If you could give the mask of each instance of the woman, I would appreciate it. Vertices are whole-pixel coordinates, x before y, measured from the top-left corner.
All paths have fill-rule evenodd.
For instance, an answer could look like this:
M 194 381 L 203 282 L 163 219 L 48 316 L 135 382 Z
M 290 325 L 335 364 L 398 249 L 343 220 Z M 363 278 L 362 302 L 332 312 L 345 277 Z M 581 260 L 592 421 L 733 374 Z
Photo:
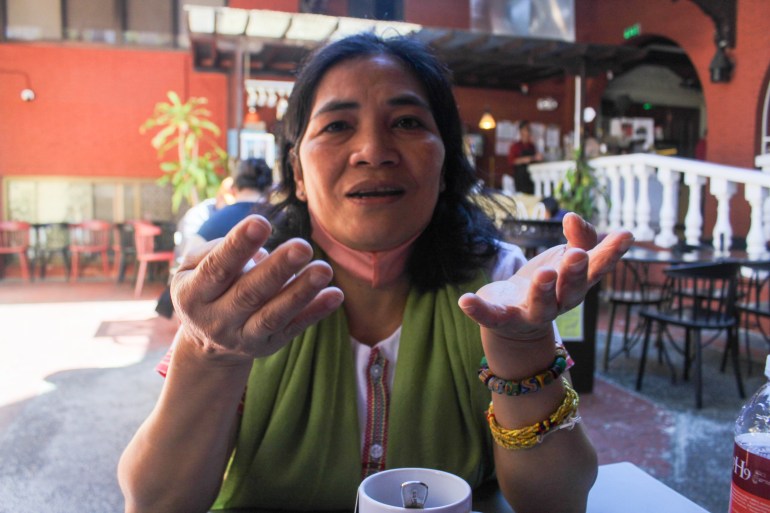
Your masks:
M 582 301 L 587 289 L 609 270 L 633 240 L 628 232 L 611 233 L 597 247 L 595 230 L 572 213 L 563 220 L 568 246 L 551 249 L 525 266 L 520 251 L 496 242 L 493 226 L 468 199 L 475 178 L 462 153 L 461 124 L 444 67 L 419 43 L 408 38 L 381 40 L 372 35 L 357 35 L 334 43 L 316 53 L 299 74 L 285 118 L 282 219 L 268 253 L 264 248 L 272 228 L 266 220 L 253 215 L 184 264 L 174 277 L 173 290 L 181 321 L 165 386 L 156 406 L 121 457 L 119 476 L 129 511 L 206 511 L 216 498 L 215 508 L 351 509 L 360 478 L 384 468 L 418 466 L 439 468 L 461 475 L 475 487 L 495 474 L 505 495 L 517 511 L 582 511 L 596 472 L 596 454 L 577 421 L 574 397 L 567 382 L 542 378 L 562 372 L 564 359 L 556 344 L 552 319 Z M 517 380 L 538 375 L 530 394 L 490 393 L 477 377 L 481 355 L 487 356 L 481 374 L 490 387 L 509 393 Z M 554 420 L 550 434 L 537 438 L 536 431 L 548 431 L 546 419 Z M 491 395 L 494 417 L 484 418 Z

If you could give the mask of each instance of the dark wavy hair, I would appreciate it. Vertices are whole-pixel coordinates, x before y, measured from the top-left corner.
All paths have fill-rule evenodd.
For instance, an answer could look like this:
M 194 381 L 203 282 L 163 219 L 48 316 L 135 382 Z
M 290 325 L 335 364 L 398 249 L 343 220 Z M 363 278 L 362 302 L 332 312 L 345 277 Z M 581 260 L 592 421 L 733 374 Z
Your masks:
M 273 216 L 276 220 L 276 228 L 270 245 L 274 246 L 292 237 L 300 237 L 310 240 L 311 230 L 307 205 L 295 197 L 296 188 L 290 154 L 301 139 L 307 127 L 317 88 L 324 75 L 333 67 L 348 60 L 371 56 L 384 55 L 394 58 L 413 74 L 423 87 L 445 148 L 445 159 L 443 165 L 445 188 L 440 194 L 430 223 L 418 238 L 407 265 L 411 282 L 421 290 L 433 290 L 446 284 L 456 284 L 469 280 L 497 254 L 499 233 L 491 220 L 469 197 L 476 182 L 475 172 L 463 152 L 461 121 L 451 86 L 448 69 L 430 50 L 427 46 L 413 37 L 403 36 L 385 39 L 369 33 L 362 33 L 339 40 L 317 50 L 304 61 L 294 86 L 284 118 L 281 152 L 282 183 L 279 188 L 285 199 L 277 205 Z
M 273 184 L 272 170 L 263 158 L 249 158 L 244 160 L 239 161 L 236 176 L 234 180 L 234 186 L 238 189 L 254 189 L 263 192 L 269 188 Z

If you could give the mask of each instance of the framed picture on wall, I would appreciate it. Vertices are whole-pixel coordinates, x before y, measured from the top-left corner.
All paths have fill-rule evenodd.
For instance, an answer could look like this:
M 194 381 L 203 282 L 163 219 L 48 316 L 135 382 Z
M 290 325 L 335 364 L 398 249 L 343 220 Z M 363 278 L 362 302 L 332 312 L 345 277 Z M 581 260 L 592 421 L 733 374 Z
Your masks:
M 270 168 L 274 168 L 276 151 L 275 148 L 275 138 L 273 134 L 261 132 L 245 131 L 245 130 L 240 133 L 240 146 L 239 159 L 244 160 L 250 158 L 260 158 L 264 159 Z

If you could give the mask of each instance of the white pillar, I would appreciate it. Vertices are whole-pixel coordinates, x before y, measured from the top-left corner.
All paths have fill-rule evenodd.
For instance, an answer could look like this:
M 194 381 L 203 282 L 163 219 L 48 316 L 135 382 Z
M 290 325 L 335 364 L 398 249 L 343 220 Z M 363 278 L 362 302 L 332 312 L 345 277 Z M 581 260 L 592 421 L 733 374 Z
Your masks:
M 651 215 L 651 211 L 649 193 L 649 181 L 655 169 L 642 163 L 636 163 L 633 167 L 635 176 L 638 180 L 639 185 L 639 189 L 637 201 L 636 222 L 636 226 L 634 232 L 635 239 L 639 241 L 649 241 L 653 240 L 655 234 L 650 225 Z
M 736 188 L 736 184 L 723 178 L 712 177 L 710 180 L 710 190 L 717 200 L 717 216 L 712 236 L 712 245 L 717 251 L 724 252 L 728 251 L 732 244 L 732 236 L 733 232 L 730 222 L 730 198 L 735 192 Z
M 747 247 L 747 252 L 750 258 L 756 258 L 760 255 L 766 252 L 767 239 L 763 229 L 763 207 L 767 191 L 766 189 L 758 185 L 753 185 L 745 184 L 744 194 L 751 208 L 750 227 L 746 237 Z
M 657 172 L 657 176 L 663 187 L 663 195 L 660 216 L 660 232 L 655 238 L 655 244 L 661 247 L 673 247 L 678 241 L 674 229 L 676 224 L 679 181 L 679 173 L 673 171 L 669 168 L 660 167 Z
M 600 191 L 603 192 L 596 197 L 598 211 L 597 228 L 600 233 L 605 233 L 609 230 L 608 211 L 608 198 L 607 194 L 608 188 L 608 178 L 606 168 L 602 167 L 603 168 L 596 167 L 596 177 Z
M 694 174 L 685 174 L 685 182 L 689 187 L 689 198 L 687 212 L 685 219 L 685 236 L 687 244 L 696 246 L 700 244 L 700 240 L 702 232 L 703 219 L 700 211 L 702 194 L 702 188 L 705 183 L 705 177 Z
M 610 229 L 621 229 L 622 212 L 621 177 L 617 166 L 611 166 L 607 168 L 607 176 L 610 181 L 610 206 L 609 223 Z
M 582 112 L 582 81 L 580 75 L 575 75 L 575 101 L 574 124 L 573 150 L 580 150 L 581 140 Z
M 623 221 L 622 225 L 624 229 L 634 232 L 635 228 L 636 202 L 635 179 L 632 164 L 622 164 L 620 167 L 620 173 L 623 179 L 624 184 L 622 206 Z

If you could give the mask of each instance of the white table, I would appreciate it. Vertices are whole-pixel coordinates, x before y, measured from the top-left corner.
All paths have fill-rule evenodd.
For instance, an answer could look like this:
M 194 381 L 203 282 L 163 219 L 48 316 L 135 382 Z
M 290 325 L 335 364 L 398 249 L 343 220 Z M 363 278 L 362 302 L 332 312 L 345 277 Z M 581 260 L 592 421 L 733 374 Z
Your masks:
M 648 474 L 640 468 L 628 462 L 600 465 L 596 482 L 588 496 L 587 513 L 707 513 L 709 512 Z M 473 511 L 483 513 L 514 513 L 503 497 L 497 486 L 486 488 L 486 484 L 482 490 L 474 490 Z M 254 510 L 244 509 L 212 512 L 213 513 L 268 513 L 267 510 Z
M 622 462 L 600 466 L 596 483 L 591 490 L 588 498 L 587 513 L 666 513 L 708 513 L 706 510 L 667 486 L 630 462 Z M 483 513 L 513 513 L 499 491 L 488 497 L 474 501 L 473 510 Z

